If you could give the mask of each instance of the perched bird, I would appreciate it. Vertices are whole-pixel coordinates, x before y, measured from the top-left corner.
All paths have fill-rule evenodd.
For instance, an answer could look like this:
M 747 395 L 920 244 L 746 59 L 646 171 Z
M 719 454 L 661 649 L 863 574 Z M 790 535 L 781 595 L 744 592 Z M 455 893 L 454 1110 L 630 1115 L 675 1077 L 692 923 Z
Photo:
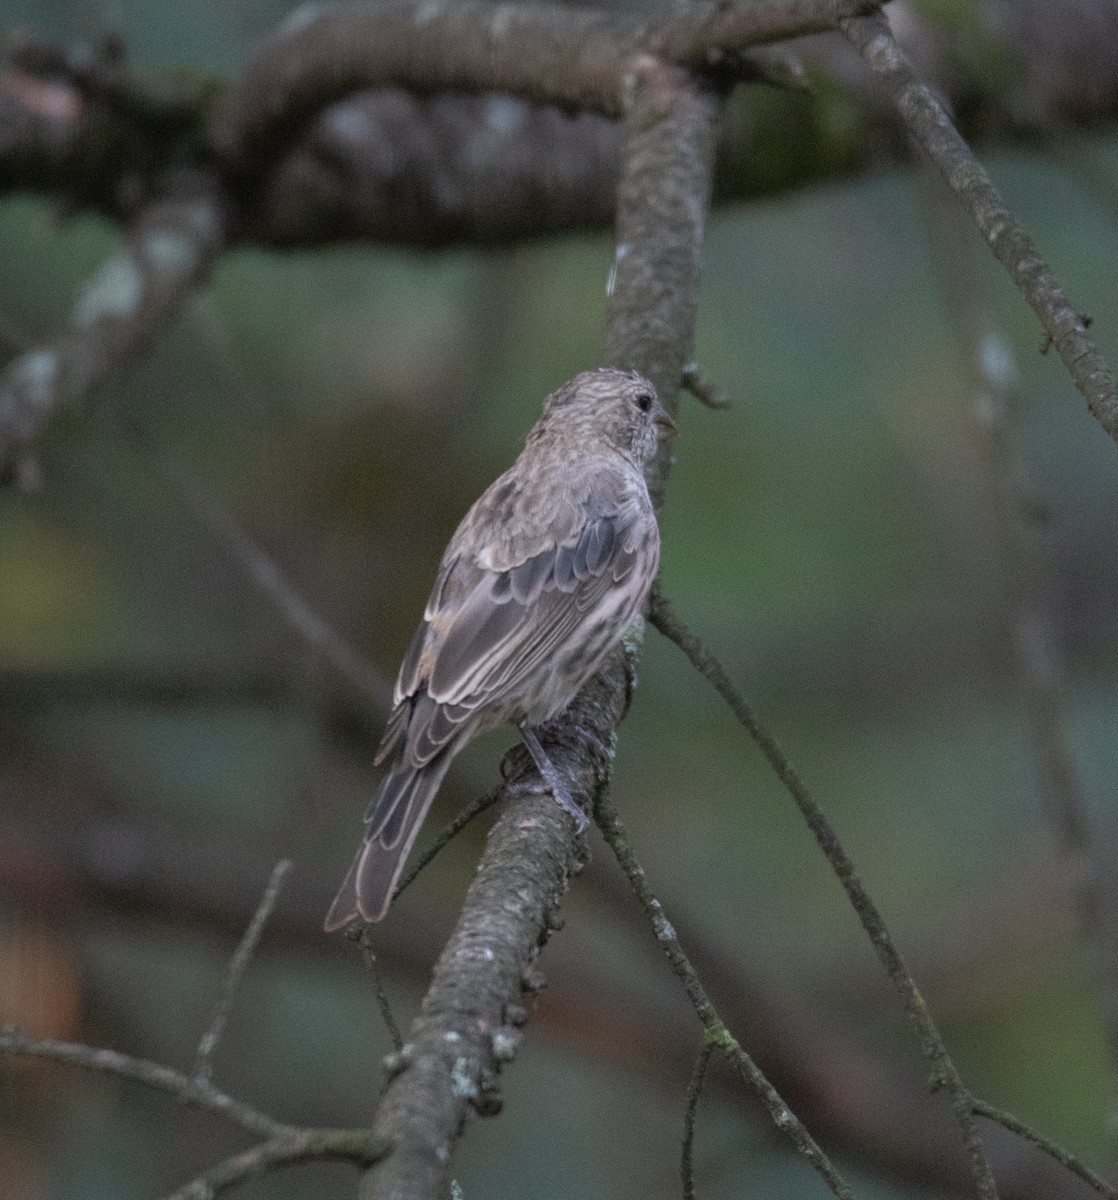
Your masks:
M 659 429 L 676 430 L 649 381 L 633 371 L 601 369 L 580 374 L 549 395 L 517 461 L 488 488 L 467 513 L 447 546 L 423 617 L 400 667 L 391 712 L 375 761 L 389 766 L 365 814 L 365 838 L 325 920 L 326 930 L 336 930 L 358 916 L 374 923 L 384 916 L 407 855 L 453 757 L 475 736 L 507 723 L 517 726 L 548 788 L 581 826 L 586 822 L 532 732 L 567 706 L 637 616 L 659 567 L 659 532 L 642 469 L 656 449 Z

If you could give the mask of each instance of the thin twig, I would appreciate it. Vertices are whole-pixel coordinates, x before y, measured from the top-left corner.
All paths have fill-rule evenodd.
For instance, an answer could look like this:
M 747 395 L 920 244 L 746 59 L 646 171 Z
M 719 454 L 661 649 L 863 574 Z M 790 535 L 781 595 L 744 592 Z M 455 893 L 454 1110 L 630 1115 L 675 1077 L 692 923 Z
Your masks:
M 495 789 L 474 800 L 463 808 L 436 836 L 430 845 L 418 856 L 397 885 L 393 895 L 393 901 L 409 886 L 451 840 L 476 817 L 491 807 L 500 799 L 502 789 Z
M 1098 883 L 1103 877 L 1068 729 L 1064 660 L 1052 610 L 1053 567 L 1026 468 L 1013 436 L 1011 413 L 1016 396 L 1016 375 L 1011 347 L 991 320 L 962 216 L 939 181 L 928 172 L 928 213 L 935 224 L 934 251 L 956 336 L 972 389 L 972 416 L 985 469 L 988 498 L 995 520 L 997 545 L 1003 564 L 1006 620 L 1013 637 L 1019 687 L 1027 713 L 1040 792 L 1054 837 L 1063 852 L 1075 901 L 1080 935 L 1093 966 L 1103 1011 L 1109 1054 L 1109 1094 L 1112 1111 L 1118 1109 L 1118 984 L 1111 945 L 1116 934 L 1104 908 L 1104 895 Z
M 708 1038 L 704 1042 L 697 1057 L 693 1073 L 688 1087 L 681 1154 L 681 1173 L 683 1200 L 695 1200 L 693 1165 L 693 1149 L 697 1110 L 700 1098 L 705 1084 L 710 1058 L 715 1048 L 715 1043 Z
M 932 1086 L 945 1088 L 962 1133 L 973 1176 L 982 1200 L 995 1200 L 998 1191 L 974 1120 L 973 1099 L 950 1056 L 925 1001 L 895 945 L 887 927 L 830 824 L 790 761 L 744 697 L 734 686 L 718 660 L 675 614 L 657 586 L 653 589 L 649 613 L 649 621 L 684 652 L 698 671 L 712 683 L 757 745 L 797 805 L 845 891 L 901 1000 L 932 1070 Z
M 844 1200 L 853 1200 L 854 1194 L 806 1128 L 728 1029 L 708 995 L 694 967 L 683 950 L 675 930 L 649 885 L 643 868 L 639 865 L 619 816 L 608 797 L 603 794 L 598 800 L 595 812 L 596 822 L 647 915 L 667 960 L 681 983 L 711 1043 L 715 1045 L 759 1098 L 778 1129 L 788 1137 L 798 1153 L 824 1180 L 834 1196 Z
M 34 1039 L 11 1028 L 0 1031 L 0 1053 L 38 1058 L 130 1079 L 174 1096 L 186 1104 L 215 1113 L 253 1134 L 273 1140 L 291 1138 L 298 1132 L 297 1128 L 278 1121 L 222 1092 L 207 1081 L 198 1080 L 167 1066 L 106 1049 L 48 1039 Z
M 400 1052 L 403 1046 L 403 1038 L 392 1011 L 383 980 L 375 950 L 372 942 L 370 926 L 362 926 L 355 936 L 362 953 L 363 959 L 372 981 L 375 996 L 382 1019 L 390 1035 L 395 1051 Z
M 384 1148 L 368 1130 L 330 1129 L 297 1130 L 292 1136 L 275 1138 L 225 1159 L 182 1187 L 167 1195 L 164 1200 L 211 1200 L 221 1193 L 239 1184 L 271 1173 L 278 1168 L 303 1162 L 332 1160 L 347 1161 L 362 1168 L 368 1167 L 384 1154 Z
M 274 908 L 284 884 L 293 867 L 291 860 L 283 859 L 276 864 L 259 904 L 231 960 L 222 981 L 221 991 L 207 1028 L 199 1042 L 192 1073 L 198 1082 L 209 1082 L 213 1072 L 213 1058 L 222 1035 L 238 990 L 257 947 L 265 925 Z
M 1087 333 L 1083 315 L 1070 304 L 1063 289 L 955 126 L 940 100 L 916 75 L 907 58 L 894 39 L 884 14 L 845 18 L 839 26 L 877 76 L 911 134 L 934 163 L 1042 323 L 1091 412 L 1114 441 L 1118 442 L 1118 401 L 1113 374 Z
M 121 424 L 135 444 L 144 450 L 143 459 L 157 480 L 184 503 L 271 604 L 274 610 L 300 638 L 316 651 L 365 698 L 378 709 L 386 708 L 392 694 L 392 687 L 385 677 L 321 616 L 311 606 L 287 578 L 279 566 L 236 521 L 228 510 L 184 466 L 156 448 L 141 431 L 121 420 Z
M 724 410 L 731 407 L 731 401 L 726 392 L 707 378 L 697 362 L 690 362 L 683 367 L 682 378 L 682 387 L 706 407 L 715 410 Z
M 495 789 L 469 803 L 437 834 L 432 843 L 416 860 L 398 884 L 393 895 L 394 900 L 411 884 L 449 842 L 478 815 L 493 805 L 500 797 L 500 789 Z M 348 933 L 360 946 L 365 964 L 372 978 L 374 993 L 382 1019 L 398 1053 L 403 1047 L 403 1038 L 390 1006 L 372 939 L 371 926 L 354 925 Z
M 996 1108 L 982 1100 L 973 1098 L 973 1109 L 975 1114 L 995 1122 L 1029 1142 L 1068 1170 L 1076 1175 L 1107 1200 L 1118 1200 L 1118 1191 L 1067 1151 L 1012 1115 Z

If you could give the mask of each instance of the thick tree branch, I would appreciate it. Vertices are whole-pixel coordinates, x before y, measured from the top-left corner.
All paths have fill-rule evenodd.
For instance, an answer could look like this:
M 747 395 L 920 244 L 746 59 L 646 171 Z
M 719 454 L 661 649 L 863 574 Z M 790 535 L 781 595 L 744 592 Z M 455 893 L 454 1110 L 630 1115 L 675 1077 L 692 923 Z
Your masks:
M 379 1104 L 374 1130 L 393 1150 L 367 1173 L 361 1192 L 363 1199 L 426 1200 L 449 1195 L 451 1152 L 471 1109 L 488 1114 L 498 1110 L 497 1079 L 502 1066 L 514 1056 L 525 1014 L 520 1007 L 521 992 L 533 989 L 533 965 L 550 926 L 557 924 L 558 906 L 569 879 L 581 864 L 581 843 L 569 818 L 535 782 L 521 781 L 505 788 L 505 808 L 494 825 L 456 926 L 434 970 L 432 982 L 402 1050 L 388 1063 L 393 1075 Z M 626 694 L 624 663 L 616 655 L 610 667 L 590 684 L 551 732 L 548 749 L 577 802 L 590 805 L 608 776 L 609 758 L 603 748 L 589 754 L 583 745 L 604 747 L 623 713 Z M 574 748 L 556 750 L 554 737 L 569 737 Z
M 242 211 L 241 237 L 272 246 L 294 247 L 365 238 L 425 248 L 462 244 L 503 244 L 531 237 L 599 230 L 612 220 L 624 126 L 591 113 L 570 114 L 503 95 L 479 96 L 461 93 L 418 96 L 395 87 L 355 93 L 326 108 L 294 137 Z
M 379 75 L 349 91 L 268 150 L 269 172 L 237 197 L 237 238 L 286 247 L 365 237 L 417 246 L 498 242 L 601 227 L 611 219 L 622 134 L 615 121 L 539 108 L 507 95 L 419 94 L 388 86 Z M 0 65 L 0 188 L 39 191 L 127 220 L 152 194 L 169 165 L 210 155 L 210 113 L 223 84 L 200 77 L 135 78 L 126 69 L 118 47 L 29 47 L 21 42 Z M 776 81 L 779 85 L 735 96 L 720 159 L 717 195 L 723 199 L 746 199 L 904 161 L 904 141 L 881 128 L 879 103 L 828 44 L 817 41 L 808 52 L 807 72 L 792 79 L 774 70 L 765 50 L 729 50 L 742 17 L 731 5 L 703 30 L 710 68 L 722 77 Z M 974 15 L 923 23 L 907 14 L 906 32 L 920 61 L 936 62 L 936 81 L 961 98 L 960 120 L 967 135 L 1036 147 L 1037 133 L 1067 112 L 1098 123 L 1118 108 L 1118 78 L 1101 52 L 1116 19 L 1106 0 L 1076 6 L 1074 20 L 1044 22 L 1060 33 L 1063 58 L 1055 71 L 1049 50 L 1052 30 L 1019 19 L 1028 2 L 976 4 Z M 766 5 L 768 32 L 773 30 L 804 5 Z M 374 6 L 367 6 L 369 42 L 381 40 Z M 259 167 L 233 157 L 228 164 L 237 175 Z M 329 29 L 333 10 L 325 7 L 319 17 Z M 1014 72 L 1004 70 L 1006 55 L 1016 58 Z
M 638 369 L 655 384 L 662 403 L 675 416 L 686 363 L 691 358 L 703 237 L 710 200 L 719 105 L 713 93 L 698 85 L 681 70 L 644 55 L 633 64 L 635 86 L 628 115 L 630 134 L 619 180 L 616 247 L 603 356 L 605 365 Z M 665 444 L 647 471 L 650 491 L 657 509 L 662 503 L 671 456 Z
M 378 1109 L 374 1129 L 394 1150 L 369 1170 L 362 1187 L 363 1200 L 428 1200 L 449 1195 L 451 1151 L 471 1108 L 491 1112 L 497 1074 L 518 1043 L 519 991 L 534 989 L 533 960 L 557 920 L 559 900 L 581 857 L 581 842 L 569 819 L 548 795 L 533 794 L 529 783 L 507 787 L 506 809 L 495 823 L 456 927 L 436 967 L 433 980 Z M 717 102 L 684 73 L 647 57 L 638 63 L 628 114 L 630 128 L 619 195 L 618 264 L 610 308 L 604 361 L 642 369 L 657 385 L 662 398 L 672 409 L 692 346 L 699 252 L 710 190 Z M 608 785 L 615 731 L 626 710 L 638 643 L 629 639 L 561 716 L 540 732 L 540 739 L 576 801 L 591 807 Z M 652 473 L 657 498 L 663 490 L 667 450 Z
M 392 0 L 388 3 L 354 3 L 301 8 L 266 45 L 227 96 L 216 126 L 216 144 L 230 160 L 242 166 L 277 155 L 295 129 L 315 112 L 343 96 L 370 87 L 398 86 L 421 92 L 454 89 L 504 93 L 542 104 L 623 117 L 632 58 L 643 53 L 689 68 L 723 67 L 728 56 L 751 46 L 835 28 L 840 18 L 877 8 L 873 0 L 766 0 L 741 6 L 696 2 L 649 22 L 621 14 L 549 4 L 493 4 L 483 0 L 460 0 L 453 5 L 429 0 Z

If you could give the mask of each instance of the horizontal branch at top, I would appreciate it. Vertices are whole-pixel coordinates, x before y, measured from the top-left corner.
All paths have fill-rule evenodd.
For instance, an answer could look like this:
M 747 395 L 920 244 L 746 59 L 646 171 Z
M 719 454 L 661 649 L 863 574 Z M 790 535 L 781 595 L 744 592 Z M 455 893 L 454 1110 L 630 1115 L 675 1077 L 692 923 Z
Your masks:
M 619 13 L 576 9 L 556 4 L 491 3 L 486 0 L 392 0 L 388 3 L 358 3 L 298 9 L 263 48 L 226 98 L 216 126 L 216 143 L 229 158 L 248 162 L 269 157 L 285 143 L 293 127 L 333 100 L 368 87 L 400 86 L 419 91 L 455 89 L 499 92 L 542 103 L 621 116 L 635 55 L 649 54 L 675 64 L 699 69 L 724 67 L 731 56 L 752 46 L 836 28 L 840 19 L 877 9 L 877 0 L 774 0 L 738 6 L 703 0 L 650 21 Z

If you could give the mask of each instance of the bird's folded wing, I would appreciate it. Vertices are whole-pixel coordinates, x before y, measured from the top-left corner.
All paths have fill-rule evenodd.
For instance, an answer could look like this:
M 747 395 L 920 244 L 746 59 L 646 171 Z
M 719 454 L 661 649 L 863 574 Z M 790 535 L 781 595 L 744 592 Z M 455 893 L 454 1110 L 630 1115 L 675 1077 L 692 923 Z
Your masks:
M 489 571 L 465 554 L 445 560 L 425 615 L 401 667 L 397 688 L 398 701 L 378 753 L 378 761 L 388 756 L 405 736 L 408 758 L 416 767 L 432 759 L 477 710 L 519 696 L 561 647 L 585 625 L 591 630 L 616 607 L 610 593 L 623 588 L 647 547 L 651 519 L 637 502 L 588 514 L 582 528 L 562 544 L 551 543 L 504 572 Z

